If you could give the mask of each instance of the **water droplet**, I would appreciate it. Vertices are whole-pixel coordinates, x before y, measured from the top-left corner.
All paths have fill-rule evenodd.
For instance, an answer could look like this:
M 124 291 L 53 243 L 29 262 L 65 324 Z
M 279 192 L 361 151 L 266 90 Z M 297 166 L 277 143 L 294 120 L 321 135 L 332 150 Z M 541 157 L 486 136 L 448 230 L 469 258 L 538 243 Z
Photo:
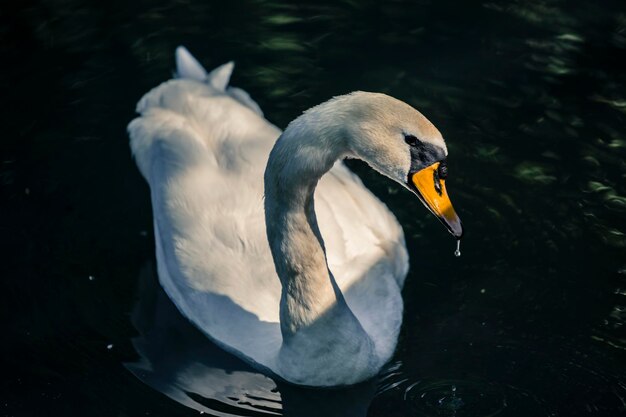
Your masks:
M 105 347 L 109 350 L 111 350 L 114 346 L 113 344 L 109 344 Z
M 89 281 L 93 281 L 95 280 L 95 276 L 91 275 L 88 276 Z
M 460 257 L 461 256 L 460 247 L 460 240 L 457 240 L 457 244 L 456 249 L 454 252 L 454 254 L 456 257 Z

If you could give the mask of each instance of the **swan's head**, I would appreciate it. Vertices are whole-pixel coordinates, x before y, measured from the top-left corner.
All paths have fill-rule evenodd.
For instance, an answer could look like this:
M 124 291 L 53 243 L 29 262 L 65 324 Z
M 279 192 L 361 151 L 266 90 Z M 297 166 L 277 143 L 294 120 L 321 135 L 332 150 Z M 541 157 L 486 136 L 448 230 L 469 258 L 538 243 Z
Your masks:
M 328 103 L 335 101 L 335 120 L 342 120 L 343 134 L 349 154 L 363 160 L 379 172 L 401 184 L 417 195 L 420 200 L 447 228 L 455 237 L 460 238 L 463 233 L 462 224 L 452 205 L 447 193 L 445 183 L 447 176 L 446 158 L 448 153 L 446 145 L 440 132 L 428 119 L 408 104 L 383 94 L 362 92 L 357 92 L 344 96 L 338 97 Z

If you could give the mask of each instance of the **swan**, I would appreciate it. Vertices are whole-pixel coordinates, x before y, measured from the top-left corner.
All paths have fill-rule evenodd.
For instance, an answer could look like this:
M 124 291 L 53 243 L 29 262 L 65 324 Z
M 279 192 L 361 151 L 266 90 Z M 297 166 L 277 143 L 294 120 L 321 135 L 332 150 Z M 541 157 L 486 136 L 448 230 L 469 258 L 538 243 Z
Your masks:
M 131 149 L 139 169 L 150 186 L 159 282 L 181 313 L 215 343 L 263 371 L 294 384 L 321 387 L 349 385 L 374 377 L 394 353 L 402 318 L 403 305 L 401 291 L 408 269 L 408 255 L 401 226 L 386 206 L 371 193 L 341 160 L 356 157 L 413 192 L 458 240 L 463 234 L 461 222 L 450 202 L 445 186 L 447 147 L 439 131 L 426 117 L 404 102 L 383 94 L 358 91 L 331 99 L 308 110 L 291 122 L 283 132 L 265 119 L 260 108 L 244 90 L 228 85 L 233 68 L 232 61 L 209 72 L 183 47 L 176 48 L 176 77 L 147 92 L 136 105 L 139 116 L 128 125 Z

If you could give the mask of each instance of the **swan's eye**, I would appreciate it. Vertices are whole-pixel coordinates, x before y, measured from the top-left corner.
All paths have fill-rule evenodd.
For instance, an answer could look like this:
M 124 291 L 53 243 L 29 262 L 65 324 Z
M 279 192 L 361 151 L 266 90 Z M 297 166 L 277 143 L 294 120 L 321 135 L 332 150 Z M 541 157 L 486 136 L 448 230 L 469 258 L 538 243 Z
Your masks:
M 438 177 L 443 180 L 445 180 L 448 174 L 447 162 L 444 160 L 445 161 L 441 161 L 438 168 Z
M 418 140 L 414 135 L 406 134 L 405 134 L 404 138 L 406 143 L 413 147 L 417 146 L 418 142 Z

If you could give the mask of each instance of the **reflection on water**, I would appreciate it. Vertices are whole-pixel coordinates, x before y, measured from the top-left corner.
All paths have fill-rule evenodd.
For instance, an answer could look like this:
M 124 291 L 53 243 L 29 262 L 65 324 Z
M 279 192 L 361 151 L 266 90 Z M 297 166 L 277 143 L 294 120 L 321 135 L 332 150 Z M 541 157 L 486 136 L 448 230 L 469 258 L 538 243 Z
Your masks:
M 203 355 L 199 337 L 164 319 L 163 330 L 146 331 L 153 319 L 136 325 L 144 334 L 131 346 L 134 329 L 128 319 L 137 272 L 154 253 L 149 192 L 130 158 L 124 129 L 140 96 L 172 75 L 174 47 L 184 43 L 208 68 L 235 59 L 234 85 L 247 89 L 273 123 L 282 127 L 304 110 L 335 95 L 358 89 L 385 92 L 415 105 L 441 129 L 450 150 L 447 186 L 466 228 L 462 257 L 452 257 L 452 240 L 410 194 L 353 160 L 348 163 L 397 216 L 405 230 L 412 266 L 404 288 L 405 315 L 397 352 L 369 405 L 368 416 L 497 415 L 501 416 L 584 415 L 613 417 L 625 412 L 626 337 L 626 66 L 626 11 L 622 0 L 595 2 L 554 0 L 458 2 L 442 1 L 306 1 L 290 4 L 268 0 L 219 1 L 171 0 L 89 2 L 85 0 L 25 0 L 2 7 L 0 31 L 6 75 L 2 77 L 5 119 L 0 175 L 2 210 L 0 229 L 5 238 L 2 289 L 8 343 L 0 356 L 11 359 L 6 368 L 6 413 L 83 415 L 102 409 L 101 415 L 187 415 L 188 409 L 153 393 L 120 366 L 139 354 L 146 359 L 132 368 L 142 380 L 180 402 L 222 413 L 287 413 L 288 404 L 301 411 L 307 401 L 341 409 L 340 398 L 318 399 L 315 392 L 292 390 L 215 351 Z M 221 393 L 217 383 L 201 383 L 203 376 L 231 382 Z M 353 400 L 365 407 L 370 400 L 366 389 Z

